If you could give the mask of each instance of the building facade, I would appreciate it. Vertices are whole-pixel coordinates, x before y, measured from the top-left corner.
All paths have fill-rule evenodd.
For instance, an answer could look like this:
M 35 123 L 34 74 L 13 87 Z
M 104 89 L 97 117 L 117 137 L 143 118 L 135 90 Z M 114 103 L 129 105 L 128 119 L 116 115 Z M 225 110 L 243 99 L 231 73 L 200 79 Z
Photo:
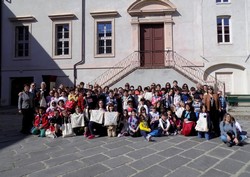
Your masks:
M 249 46 L 250 14 L 248 10 L 250 3 L 246 0 L 239 1 L 235 0 L 191 0 L 187 1 L 181 0 L 87 0 L 55 0 L 51 1 L 37 0 L 25 0 L 21 1 L 2 1 L 2 35 L 1 96 L 1 105 L 15 104 L 16 95 L 19 91 L 21 83 L 34 81 L 38 83 L 44 80 L 52 86 L 62 83 L 71 86 L 82 81 L 93 84 L 108 85 L 115 87 L 124 86 L 125 81 L 136 85 L 148 85 L 153 82 L 163 84 L 177 80 L 180 84 L 187 83 L 191 86 L 198 82 L 216 86 L 228 93 L 250 93 L 249 78 Z

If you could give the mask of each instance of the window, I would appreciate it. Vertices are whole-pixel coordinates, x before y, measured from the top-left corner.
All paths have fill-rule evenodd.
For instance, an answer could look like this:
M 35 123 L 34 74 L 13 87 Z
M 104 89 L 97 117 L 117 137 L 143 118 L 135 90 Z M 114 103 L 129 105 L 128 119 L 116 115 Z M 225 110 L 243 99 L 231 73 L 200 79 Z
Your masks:
M 55 53 L 56 56 L 65 55 L 69 55 L 69 24 L 57 24 L 55 28 L 56 28 L 56 40 L 55 38 L 56 42 Z
M 114 55 L 114 19 L 110 19 L 102 20 L 98 19 L 100 20 L 95 20 L 95 45 L 96 43 L 95 50 L 95 57 L 113 57 Z
M 53 39 L 52 37 L 53 45 L 52 54 L 53 58 L 58 59 L 66 59 L 71 58 L 72 52 L 72 20 L 77 19 L 75 15 L 76 14 L 68 13 L 65 13 L 61 14 L 50 14 L 49 17 L 53 22 Z
M 98 55 L 103 54 L 112 54 L 112 24 L 109 20 L 108 22 L 98 22 L 97 25 L 97 53 Z
M 94 32 L 95 40 L 95 51 L 94 56 L 97 57 L 114 57 L 115 55 L 115 49 L 114 45 L 115 41 L 115 32 L 114 28 L 115 24 L 115 19 L 118 15 L 119 13 L 116 11 L 103 11 L 99 12 L 90 12 L 91 16 L 95 19 L 95 28 Z
M 71 23 L 69 22 L 54 22 L 54 33 L 53 50 L 53 57 L 56 58 L 71 58 Z
M 230 27 L 230 17 L 217 17 L 217 37 L 218 43 L 229 43 L 231 42 Z
M 15 26 L 15 58 L 24 58 L 29 56 L 29 26 L 25 26 L 21 25 L 23 26 Z
M 216 0 L 216 3 L 229 3 L 231 1 L 229 0 Z

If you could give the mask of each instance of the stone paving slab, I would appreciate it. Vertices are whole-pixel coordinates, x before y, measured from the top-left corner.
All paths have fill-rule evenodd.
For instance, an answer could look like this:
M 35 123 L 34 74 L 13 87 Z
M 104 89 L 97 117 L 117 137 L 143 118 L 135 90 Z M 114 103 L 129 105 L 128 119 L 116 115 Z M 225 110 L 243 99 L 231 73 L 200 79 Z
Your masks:
M 235 176 L 250 177 L 250 144 L 246 144 L 241 147 L 238 146 L 228 147 L 217 138 L 208 141 L 194 137 L 185 137 L 181 135 L 155 138 L 153 142 L 148 142 L 142 137 L 135 138 L 127 137 L 115 138 L 103 137 L 99 137 L 92 140 L 88 140 L 82 136 L 66 138 L 59 137 L 55 139 L 47 138 L 39 138 L 36 136 L 24 136 L 18 133 L 21 122 L 20 115 L 12 114 L 0 114 L 0 122 L 5 121 L 4 125 L 12 122 L 14 126 L 5 130 L 2 123 L 0 126 L 0 177 L 15 177 L 24 176 L 28 177 L 37 176 L 41 177 L 50 176 L 62 177 L 67 176 L 87 176 L 110 177 L 141 176 L 146 177 L 151 176 L 155 177 L 159 176 L 194 177 L 198 176 L 207 177 L 219 176 L 220 177 Z M 246 130 L 250 130 L 250 120 L 240 120 L 240 122 Z

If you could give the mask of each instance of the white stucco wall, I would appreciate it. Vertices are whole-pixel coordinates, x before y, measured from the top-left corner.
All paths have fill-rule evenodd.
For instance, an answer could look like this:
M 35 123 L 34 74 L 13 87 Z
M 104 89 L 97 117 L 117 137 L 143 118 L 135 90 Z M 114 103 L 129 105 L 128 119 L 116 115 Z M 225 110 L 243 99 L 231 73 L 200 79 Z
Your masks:
M 36 82 L 40 82 L 42 79 L 41 75 L 58 75 L 58 82 L 64 82 L 69 85 L 73 83 L 73 65 L 82 59 L 82 35 L 85 35 L 86 42 L 84 64 L 78 66 L 77 76 L 77 83 L 83 81 L 87 83 L 93 80 L 98 76 L 116 63 L 124 59 L 133 52 L 136 39 L 133 38 L 134 30 L 131 24 L 132 17 L 128 14 L 127 9 L 136 0 L 86 0 L 85 21 L 85 34 L 82 34 L 82 0 L 55 0 L 51 1 L 37 0 L 24 0 L 20 1 L 11 1 L 11 3 L 4 1 L 2 12 L 2 29 L 3 33 L 2 38 L 2 81 L 1 86 L 3 91 L 10 89 L 10 77 L 18 77 L 33 76 Z M 170 0 L 178 10 L 173 16 L 173 49 L 184 57 L 206 70 L 212 67 L 211 74 L 215 76 L 215 73 L 232 73 L 233 86 L 233 93 L 250 93 L 250 77 L 248 77 L 250 71 L 249 60 L 245 61 L 249 55 L 250 39 L 250 6 L 249 0 L 231 0 L 230 4 L 216 5 L 215 0 Z M 94 58 L 94 52 L 95 43 L 94 38 L 95 33 L 94 29 L 95 19 L 91 16 L 90 12 L 106 12 L 109 11 L 117 11 L 119 15 L 114 18 L 115 52 L 115 56 L 106 58 Z M 76 19 L 72 20 L 72 58 L 56 60 L 52 58 L 52 21 L 48 16 L 54 14 L 61 14 L 63 13 L 70 13 L 75 14 Z M 31 23 L 31 59 L 27 60 L 13 60 L 14 51 L 13 48 L 13 23 L 9 21 L 9 17 L 22 16 L 27 15 L 34 16 L 37 21 Z M 231 15 L 231 24 L 232 44 L 217 44 L 216 15 Z M 8 104 L 10 99 L 10 93 L 1 92 L 1 103 Z M 141 77 L 140 72 L 135 72 L 120 83 L 134 80 L 130 76 L 136 77 L 136 74 Z M 231 64 L 232 67 L 218 67 L 218 64 L 225 64 Z M 168 77 L 171 82 L 171 79 L 178 75 L 173 75 Z M 185 82 L 180 75 L 180 82 Z M 140 85 L 149 83 L 143 81 Z M 238 64 L 242 69 L 237 69 Z

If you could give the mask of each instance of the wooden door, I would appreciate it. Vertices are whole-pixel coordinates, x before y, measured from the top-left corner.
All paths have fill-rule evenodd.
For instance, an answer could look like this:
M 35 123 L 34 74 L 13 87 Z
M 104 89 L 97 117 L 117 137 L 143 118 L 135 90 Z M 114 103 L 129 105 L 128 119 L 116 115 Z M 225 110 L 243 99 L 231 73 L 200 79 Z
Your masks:
M 162 24 L 141 24 L 140 27 L 140 41 L 141 61 L 141 66 L 144 67 L 153 67 L 164 66 L 164 25 Z

